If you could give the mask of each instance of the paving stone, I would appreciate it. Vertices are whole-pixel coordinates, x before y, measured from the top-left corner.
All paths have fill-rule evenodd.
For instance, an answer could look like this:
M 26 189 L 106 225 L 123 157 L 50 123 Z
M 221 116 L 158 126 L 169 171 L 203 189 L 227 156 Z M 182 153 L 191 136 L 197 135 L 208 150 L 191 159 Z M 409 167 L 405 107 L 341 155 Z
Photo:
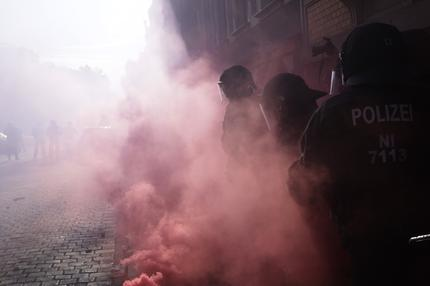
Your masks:
M 45 286 L 54 286 L 58 285 L 58 281 L 50 281 L 48 282 L 44 282 L 40 285 Z
M 54 276 L 47 275 L 43 277 L 40 277 L 36 278 L 36 281 L 41 282 L 54 282 L 55 280 Z
M 107 281 L 104 281 L 100 282 L 93 282 L 86 284 L 89 286 L 110 286 L 111 284 L 112 283 Z
M 91 280 L 88 276 L 88 278 L 79 278 L 78 281 L 83 283 L 87 283 L 92 282 L 92 278 Z
M 111 274 L 109 273 L 92 273 L 91 275 L 90 273 L 90 278 L 95 278 L 95 281 L 107 281 L 111 279 Z
M 74 274 L 73 273 L 72 278 L 81 279 L 89 278 L 89 275 L 91 274 L 85 273 L 77 273 L 79 274 Z
M 6 285 L 11 285 L 17 282 L 15 279 L 2 279 L 0 282 L 0 284 L 1 286 Z
M 77 283 L 77 279 L 64 279 L 66 280 L 61 280 L 59 281 L 59 285 L 68 285 Z
M 84 268 L 80 271 L 83 273 L 94 273 L 98 272 L 99 268 L 98 270 L 98 267 L 92 267 L 90 268 Z
M 48 271 L 47 274 L 48 275 L 56 276 L 58 275 L 62 275 L 63 273 L 63 271 L 61 270 L 50 270 L 52 271 Z
M 67 269 L 66 271 L 65 269 L 63 273 L 66 274 L 71 275 L 75 274 L 79 274 L 80 273 L 80 269 Z
M 47 275 L 46 272 L 33 272 L 35 273 L 31 273 L 26 276 L 29 278 L 45 277 Z
M 72 276 L 70 275 L 66 275 L 62 274 L 64 275 L 59 275 L 55 276 L 55 279 L 58 280 L 70 279 Z

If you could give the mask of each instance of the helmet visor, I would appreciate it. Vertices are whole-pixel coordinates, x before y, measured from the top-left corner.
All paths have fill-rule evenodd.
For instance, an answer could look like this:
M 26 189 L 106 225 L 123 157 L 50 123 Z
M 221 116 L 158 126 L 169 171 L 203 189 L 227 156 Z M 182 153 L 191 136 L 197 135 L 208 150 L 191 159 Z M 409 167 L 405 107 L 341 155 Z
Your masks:
M 223 82 L 222 81 L 218 81 L 217 85 L 218 87 L 218 91 L 221 102 L 224 102 L 224 100 L 226 97 L 225 91 L 224 90 L 225 86 Z

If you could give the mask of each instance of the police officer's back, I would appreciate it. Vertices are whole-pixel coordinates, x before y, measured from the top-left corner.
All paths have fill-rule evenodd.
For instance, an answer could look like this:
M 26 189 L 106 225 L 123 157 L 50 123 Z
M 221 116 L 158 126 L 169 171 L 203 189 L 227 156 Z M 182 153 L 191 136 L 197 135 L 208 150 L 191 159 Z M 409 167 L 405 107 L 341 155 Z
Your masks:
M 425 151 L 428 141 L 425 129 L 427 125 L 425 98 L 429 92 L 408 84 L 407 76 L 404 72 L 407 59 L 401 35 L 396 28 L 383 24 L 369 24 L 355 29 L 344 43 L 340 56 L 346 88 L 341 94 L 327 101 L 313 116 L 305 132 L 302 144 L 302 157 L 290 171 L 290 191 L 300 203 L 307 204 L 320 200 L 327 205 L 337 225 L 345 247 L 349 251 L 352 261 L 354 282 L 359 285 L 388 285 L 405 282 L 409 259 L 408 238 L 421 233 L 430 232 L 429 221 L 424 207 L 428 204 L 428 185 L 424 178 L 424 168 L 428 155 Z

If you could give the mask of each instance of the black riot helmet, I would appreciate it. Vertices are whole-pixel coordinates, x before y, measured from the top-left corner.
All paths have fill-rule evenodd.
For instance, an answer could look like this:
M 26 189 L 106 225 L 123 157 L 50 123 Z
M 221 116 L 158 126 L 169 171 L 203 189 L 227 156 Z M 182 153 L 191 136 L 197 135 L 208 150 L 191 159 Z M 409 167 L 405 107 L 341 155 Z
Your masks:
M 262 98 L 262 102 L 264 110 L 267 114 L 269 119 L 274 121 L 275 131 L 276 132 L 280 143 L 293 146 L 299 142 L 301 135 L 311 115 L 317 108 L 317 99 L 325 95 L 325 92 L 314 90 L 308 87 L 303 78 L 298 75 L 287 73 L 280 73 L 271 79 L 264 88 Z
M 233 100 L 241 98 L 250 96 L 254 93 L 256 89 L 256 85 L 253 78 L 251 73 L 248 69 L 243 66 L 239 65 L 235 65 L 223 71 L 221 75 L 219 80 L 218 85 L 223 96 L 227 97 L 229 100 Z
M 406 48 L 401 34 L 397 28 L 391 25 L 379 23 L 372 23 L 357 27 L 351 32 L 343 44 L 339 55 L 344 83 L 347 85 L 353 85 L 365 83 L 378 83 L 382 81 L 386 81 L 393 80 L 393 77 L 399 77 L 404 70 L 406 63 Z
M 276 116 L 285 115 L 301 114 L 306 113 L 310 108 L 313 112 L 316 109 L 317 105 L 316 103 L 317 99 L 325 95 L 325 92 L 314 90 L 308 87 L 303 78 L 298 75 L 287 73 L 281 73 L 272 78 L 266 85 L 263 92 L 263 104 L 265 109 Z

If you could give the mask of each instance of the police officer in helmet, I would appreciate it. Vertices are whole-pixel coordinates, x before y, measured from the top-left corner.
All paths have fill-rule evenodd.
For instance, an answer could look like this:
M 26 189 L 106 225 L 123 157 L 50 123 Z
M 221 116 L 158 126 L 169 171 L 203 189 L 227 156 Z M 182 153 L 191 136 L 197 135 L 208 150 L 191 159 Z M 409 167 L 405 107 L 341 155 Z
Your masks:
M 416 269 L 414 250 L 408 243 L 410 237 L 430 232 L 430 218 L 426 209 L 430 197 L 425 172 L 429 152 L 424 151 L 430 146 L 427 133 L 428 121 L 426 99 L 428 91 L 410 84 L 406 73 L 407 57 L 401 34 L 395 27 L 386 24 L 374 23 L 355 28 L 343 44 L 340 57 L 345 90 L 325 102 L 313 115 L 305 131 L 301 144 L 301 157 L 290 169 L 289 190 L 297 202 L 307 208 L 325 208 L 320 215 L 329 215 L 336 225 L 344 248 L 348 252 L 351 263 L 349 278 L 352 285 L 414 285 L 419 279 Z
M 256 90 L 257 88 L 251 73 L 248 69 L 240 65 L 235 65 L 223 71 L 221 75 L 218 83 L 222 96 L 228 100 L 228 104 L 226 108 L 223 124 L 223 132 L 222 141 L 225 152 L 235 161 L 242 164 L 248 162 L 257 149 L 260 140 L 267 131 L 264 120 L 259 109 L 259 97 L 256 96 Z

